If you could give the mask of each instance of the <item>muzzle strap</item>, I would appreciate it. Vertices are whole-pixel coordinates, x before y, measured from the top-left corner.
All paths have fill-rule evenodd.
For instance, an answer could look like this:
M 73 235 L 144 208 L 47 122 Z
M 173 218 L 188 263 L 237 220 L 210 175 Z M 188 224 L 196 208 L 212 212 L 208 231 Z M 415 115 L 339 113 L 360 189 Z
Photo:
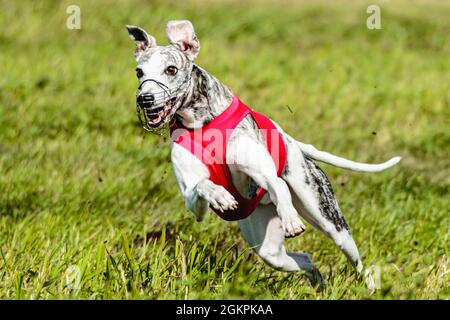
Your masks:
M 146 79 L 139 84 L 138 93 L 136 97 L 136 109 L 137 115 L 144 129 L 151 132 L 161 134 L 161 131 L 166 131 L 159 128 L 163 126 L 152 127 L 149 123 L 151 116 L 157 114 L 162 110 L 167 110 L 168 113 L 176 104 L 178 99 L 182 96 L 179 93 L 186 90 L 191 78 L 187 77 L 180 86 L 172 90 L 166 85 L 155 79 Z M 162 90 L 153 94 L 141 94 L 140 92 L 146 82 L 152 82 L 158 85 Z M 164 124 L 168 122 L 168 118 L 173 114 L 171 114 L 164 119 L 163 118 Z

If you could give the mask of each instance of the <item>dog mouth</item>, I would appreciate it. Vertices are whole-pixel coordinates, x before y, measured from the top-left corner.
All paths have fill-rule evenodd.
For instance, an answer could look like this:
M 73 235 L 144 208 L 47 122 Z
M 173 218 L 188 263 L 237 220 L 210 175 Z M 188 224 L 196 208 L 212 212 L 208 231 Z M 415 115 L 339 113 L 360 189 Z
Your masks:
M 167 121 L 168 117 L 171 112 L 173 104 L 171 103 L 170 103 L 160 107 L 146 108 L 143 109 L 143 110 L 146 120 L 146 124 L 152 128 L 157 128 Z
M 146 79 L 139 86 L 136 98 L 136 105 L 137 115 L 144 129 L 155 133 L 159 133 L 159 130 L 172 119 L 176 111 L 176 105 L 178 105 L 182 96 L 181 94 L 189 83 L 190 78 L 187 78 L 181 85 L 173 89 L 172 89 L 156 80 L 152 79 Z M 155 93 L 141 92 L 142 87 L 145 82 L 154 82 L 162 88 L 163 90 Z
M 151 129 L 157 129 L 161 127 L 168 122 L 169 122 L 174 112 L 173 111 L 176 104 L 177 98 L 173 97 L 169 99 L 155 104 L 153 102 L 146 105 L 142 103 L 138 100 L 137 107 L 137 111 L 138 117 L 143 125 L 144 128 Z

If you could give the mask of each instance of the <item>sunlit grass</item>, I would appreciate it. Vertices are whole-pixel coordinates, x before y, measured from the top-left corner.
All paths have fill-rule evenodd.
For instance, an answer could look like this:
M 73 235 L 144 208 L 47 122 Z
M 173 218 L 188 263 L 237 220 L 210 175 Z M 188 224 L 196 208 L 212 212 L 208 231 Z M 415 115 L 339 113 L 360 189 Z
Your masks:
M 129 1 L 78 1 L 82 12 L 82 30 L 68 30 L 65 26 L 67 1 L 11 2 L 0 3 L 0 63 L 1 67 L 0 88 L 0 298 L 25 299 L 63 298 L 126 299 L 198 298 L 323 299 L 412 299 L 449 298 L 448 249 L 449 213 L 450 77 L 449 6 L 421 4 L 415 7 L 403 2 L 381 4 L 383 30 L 366 30 L 365 3 L 338 5 L 278 4 L 268 1 L 262 4 L 212 1 L 194 3 Z M 316 292 L 300 274 L 281 273 L 268 268 L 250 251 L 235 223 L 227 223 L 212 214 L 199 224 L 186 209 L 172 174 L 168 144 L 165 139 L 142 133 L 134 113 L 134 92 L 137 85 L 134 74 L 133 46 L 123 26 L 128 23 L 142 26 L 162 44 L 166 42 L 164 30 L 167 19 L 190 18 L 203 45 L 197 62 L 231 87 L 250 106 L 269 115 L 294 137 L 330 152 L 361 161 L 380 162 L 399 154 L 404 159 L 397 167 L 379 174 L 358 174 L 322 165 L 330 178 L 366 265 L 381 269 L 381 288 L 372 293 L 354 273 L 341 252 L 325 237 L 310 226 L 305 234 L 287 242 L 290 250 L 309 252 L 329 284 L 323 292 Z M 68 284 L 65 273 L 70 266 L 80 271 L 79 287 Z

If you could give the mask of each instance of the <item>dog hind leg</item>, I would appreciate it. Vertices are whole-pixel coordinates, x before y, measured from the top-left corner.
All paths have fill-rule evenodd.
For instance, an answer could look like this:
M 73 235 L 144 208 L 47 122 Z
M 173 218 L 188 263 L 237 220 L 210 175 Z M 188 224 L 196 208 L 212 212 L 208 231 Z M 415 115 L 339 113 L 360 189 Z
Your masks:
M 362 263 L 360 259 L 358 250 L 350 231 L 336 200 L 331 185 L 323 171 L 311 160 L 303 156 L 303 154 L 296 144 L 288 143 L 288 168 L 283 176 L 292 191 L 293 197 L 293 202 L 295 206 L 305 220 L 328 236 L 343 252 L 359 273 L 362 271 Z
M 284 246 L 285 234 L 281 220 L 273 204 L 267 205 L 260 205 L 248 218 L 238 221 L 244 237 L 257 254 L 269 265 L 275 269 L 283 271 L 294 272 L 303 270 L 313 286 L 317 285 L 324 286 L 324 281 L 319 271 L 311 260 L 308 254 L 300 252 L 300 253 L 287 252 Z

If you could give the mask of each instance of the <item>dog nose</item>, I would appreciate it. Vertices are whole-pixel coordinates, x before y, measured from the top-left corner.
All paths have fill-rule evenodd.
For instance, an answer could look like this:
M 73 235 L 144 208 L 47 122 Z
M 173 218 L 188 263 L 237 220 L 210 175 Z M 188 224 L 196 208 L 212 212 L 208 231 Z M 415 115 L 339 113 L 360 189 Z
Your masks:
M 154 104 L 155 100 L 155 98 L 153 94 L 147 93 L 142 93 L 144 94 L 140 94 L 137 98 L 137 101 L 138 105 L 145 108 L 146 107 L 150 107 Z

